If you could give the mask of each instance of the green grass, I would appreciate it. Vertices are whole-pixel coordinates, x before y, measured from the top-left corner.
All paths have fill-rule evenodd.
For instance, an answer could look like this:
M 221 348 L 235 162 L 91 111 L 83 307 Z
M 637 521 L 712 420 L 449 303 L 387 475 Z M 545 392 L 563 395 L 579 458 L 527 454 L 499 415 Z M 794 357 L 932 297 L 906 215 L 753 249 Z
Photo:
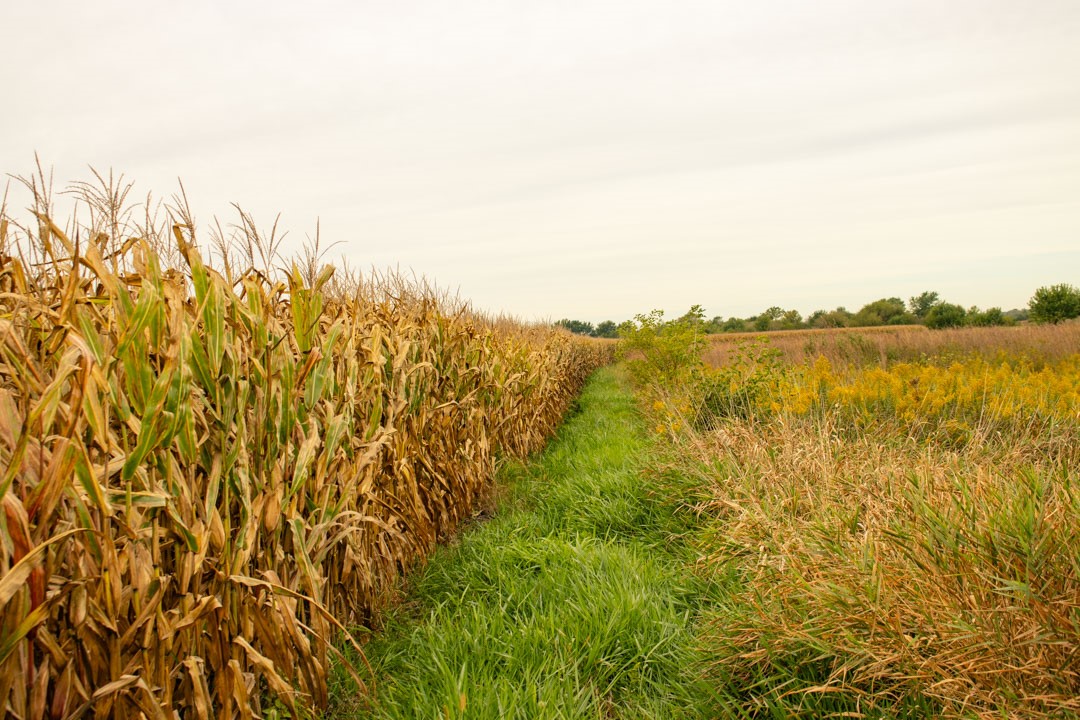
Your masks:
M 681 538 L 694 530 L 694 516 L 675 499 L 688 496 L 651 469 L 650 443 L 625 380 L 617 370 L 606 369 L 595 374 L 559 435 L 536 461 L 503 472 L 504 498 L 492 519 L 473 525 L 415 574 L 405 602 L 385 618 L 385 624 L 364 649 L 376 676 L 376 700 L 370 705 L 342 678 L 335 679 L 335 717 L 404 718 L 692 718 L 716 716 L 709 684 L 699 679 L 703 665 L 694 636 L 696 620 L 715 589 L 690 571 L 691 552 Z

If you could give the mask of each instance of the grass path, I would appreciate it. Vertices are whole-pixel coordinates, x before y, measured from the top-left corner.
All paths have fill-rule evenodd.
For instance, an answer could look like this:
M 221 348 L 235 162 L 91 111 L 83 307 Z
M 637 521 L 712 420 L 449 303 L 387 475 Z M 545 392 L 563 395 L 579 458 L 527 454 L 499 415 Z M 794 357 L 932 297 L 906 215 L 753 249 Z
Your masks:
M 466 530 L 454 544 L 440 550 L 414 578 L 405 603 L 388 617 L 385 627 L 365 649 L 378 679 L 376 707 L 357 708 L 347 687 L 338 687 L 336 717 L 425 718 L 693 718 L 710 716 L 708 687 L 696 679 L 695 619 L 711 589 L 690 571 L 691 553 L 681 540 L 693 519 L 668 499 L 680 497 L 677 488 L 660 489 L 649 469 L 650 442 L 624 378 L 611 368 L 600 371 L 588 383 L 577 407 L 546 451 L 530 464 L 503 473 L 507 492 L 495 516 Z

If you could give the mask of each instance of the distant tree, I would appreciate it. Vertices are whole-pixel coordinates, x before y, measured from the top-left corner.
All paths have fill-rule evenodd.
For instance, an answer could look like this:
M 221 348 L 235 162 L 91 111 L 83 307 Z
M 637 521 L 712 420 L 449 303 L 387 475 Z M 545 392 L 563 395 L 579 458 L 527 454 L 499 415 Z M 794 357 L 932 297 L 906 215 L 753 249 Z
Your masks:
M 779 328 L 786 330 L 794 330 L 804 327 L 801 314 L 796 310 L 788 310 L 783 312 L 779 320 Z
M 875 326 L 897 324 L 906 324 L 916 319 L 908 313 L 904 301 L 899 298 L 893 297 L 891 298 L 883 298 L 867 304 L 852 318 L 851 325 L 860 326 Z
M 842 306 L 832 311 L 826 311 L 822 310 L 816 311 L 808 318 L 807 323 L 810 327 L 821 329 L 847 327 L 851 322 L 853 315 Z
M 1007 318 L 999 307 L 988 308 L 984 312 L 977 307 L 972 307 L 967 312 L 966 319 L 966 323 L 971 326 L 982 327 L 996 326 L 1010 324 L 1012 321 Z
M 909 298 L 909 308 L 911 313 L 920 319 L 924 319 L 932 308 L 940 302 L 940 295 L 935 291 L 925 291 L 919 295 Z
M 964 324 L 967 313 L 963 307 L 955 304 L 942 302 L 933 306 L 928 313 L 925 319 L 926 326 L 933 329 L 939 329 L 953 327 L 958 327 Z
M 567 319 L 564 318 L 556 322 L 555 325 L 562 327 L 576 334 L 590 336 L 595 336 L 596 331 L 591 323 L 583 321 Z
M 783 315 L 785 311 L 781 308 L 777 306 L 772 306 L 759 315 L 751 319 L 755 330 L 761 332 L 773 329 L 773 323 L 779 320 Z
M 1006 320 L 1010 320 L 1013 322 L 1023 322 L 1029 320 L 1029 311 L 1025 308 L 1015 308 L 1004 312 L 1003 314 Z
M 747 328 L 747 321 L 736 317 L 730 317 L 723 324 L 721 330 L 726 333 L 739 332 L 745 332 Z
M 1030 318 L 1033 322 L 1054 324 L 1073 318 L 1080 317 L 1080 290 L 1069 284 L 1063 284 L 1041 287 L 1036 290 L 1029 303 Z
M 878 326 L 884 325 L 885 321 L 880 314 L 864 307 L 852 318 L 851 325 L 859 327 Z
M 599 323 L 595 328 L 595 336 L 602 338 L 618 338 L 618 325 L 612 321 L 607 320 Z
M 705 329 L 707 333 L 714 334 L 722 332 L 724 320 L 722 316 L 716 316 L 705 323 Z

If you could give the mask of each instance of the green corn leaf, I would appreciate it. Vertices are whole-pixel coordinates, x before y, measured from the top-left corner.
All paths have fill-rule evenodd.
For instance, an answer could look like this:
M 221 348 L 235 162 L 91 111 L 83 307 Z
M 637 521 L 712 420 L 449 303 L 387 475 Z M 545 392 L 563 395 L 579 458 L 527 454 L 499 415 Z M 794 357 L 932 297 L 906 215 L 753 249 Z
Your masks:
M 162 300 L 152 285 L 144 284 L 137 303 L 120 338 L 116 351 L 117 355 L 126 352 L 130 345 L 137 340 L 143 341 L 142 333 L 150 324 L 154 316 L 160 312 L 163 305 Z

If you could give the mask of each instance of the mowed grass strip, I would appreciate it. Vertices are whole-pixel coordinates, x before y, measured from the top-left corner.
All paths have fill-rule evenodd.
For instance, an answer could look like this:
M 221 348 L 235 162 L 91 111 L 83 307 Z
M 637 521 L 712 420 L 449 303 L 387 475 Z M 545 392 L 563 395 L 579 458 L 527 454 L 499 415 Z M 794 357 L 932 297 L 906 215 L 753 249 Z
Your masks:
M 694 640 L 695 621 L 710 589 L 690 571 L 691 555 L 682 538 L 694 526 L 693 514 L 676 499 L 685 496 L 649 477 L 650 444 L 624 379 L 616 368 L 598 371 L 587 385 L 577 408 L 547 450 L 533 463 L 503 473 L 508 492 L 495 516 L 466 530 L 455 543 L 439 551 L 414 579 L 408 597 L 364 650 L 376 676 L 376 699 L 369 705 L 343 681 L 336 690 L 338 717 L 407 718 L 688 718 L 709 716 L 709 688 L 698 679 L 699 658 Z

